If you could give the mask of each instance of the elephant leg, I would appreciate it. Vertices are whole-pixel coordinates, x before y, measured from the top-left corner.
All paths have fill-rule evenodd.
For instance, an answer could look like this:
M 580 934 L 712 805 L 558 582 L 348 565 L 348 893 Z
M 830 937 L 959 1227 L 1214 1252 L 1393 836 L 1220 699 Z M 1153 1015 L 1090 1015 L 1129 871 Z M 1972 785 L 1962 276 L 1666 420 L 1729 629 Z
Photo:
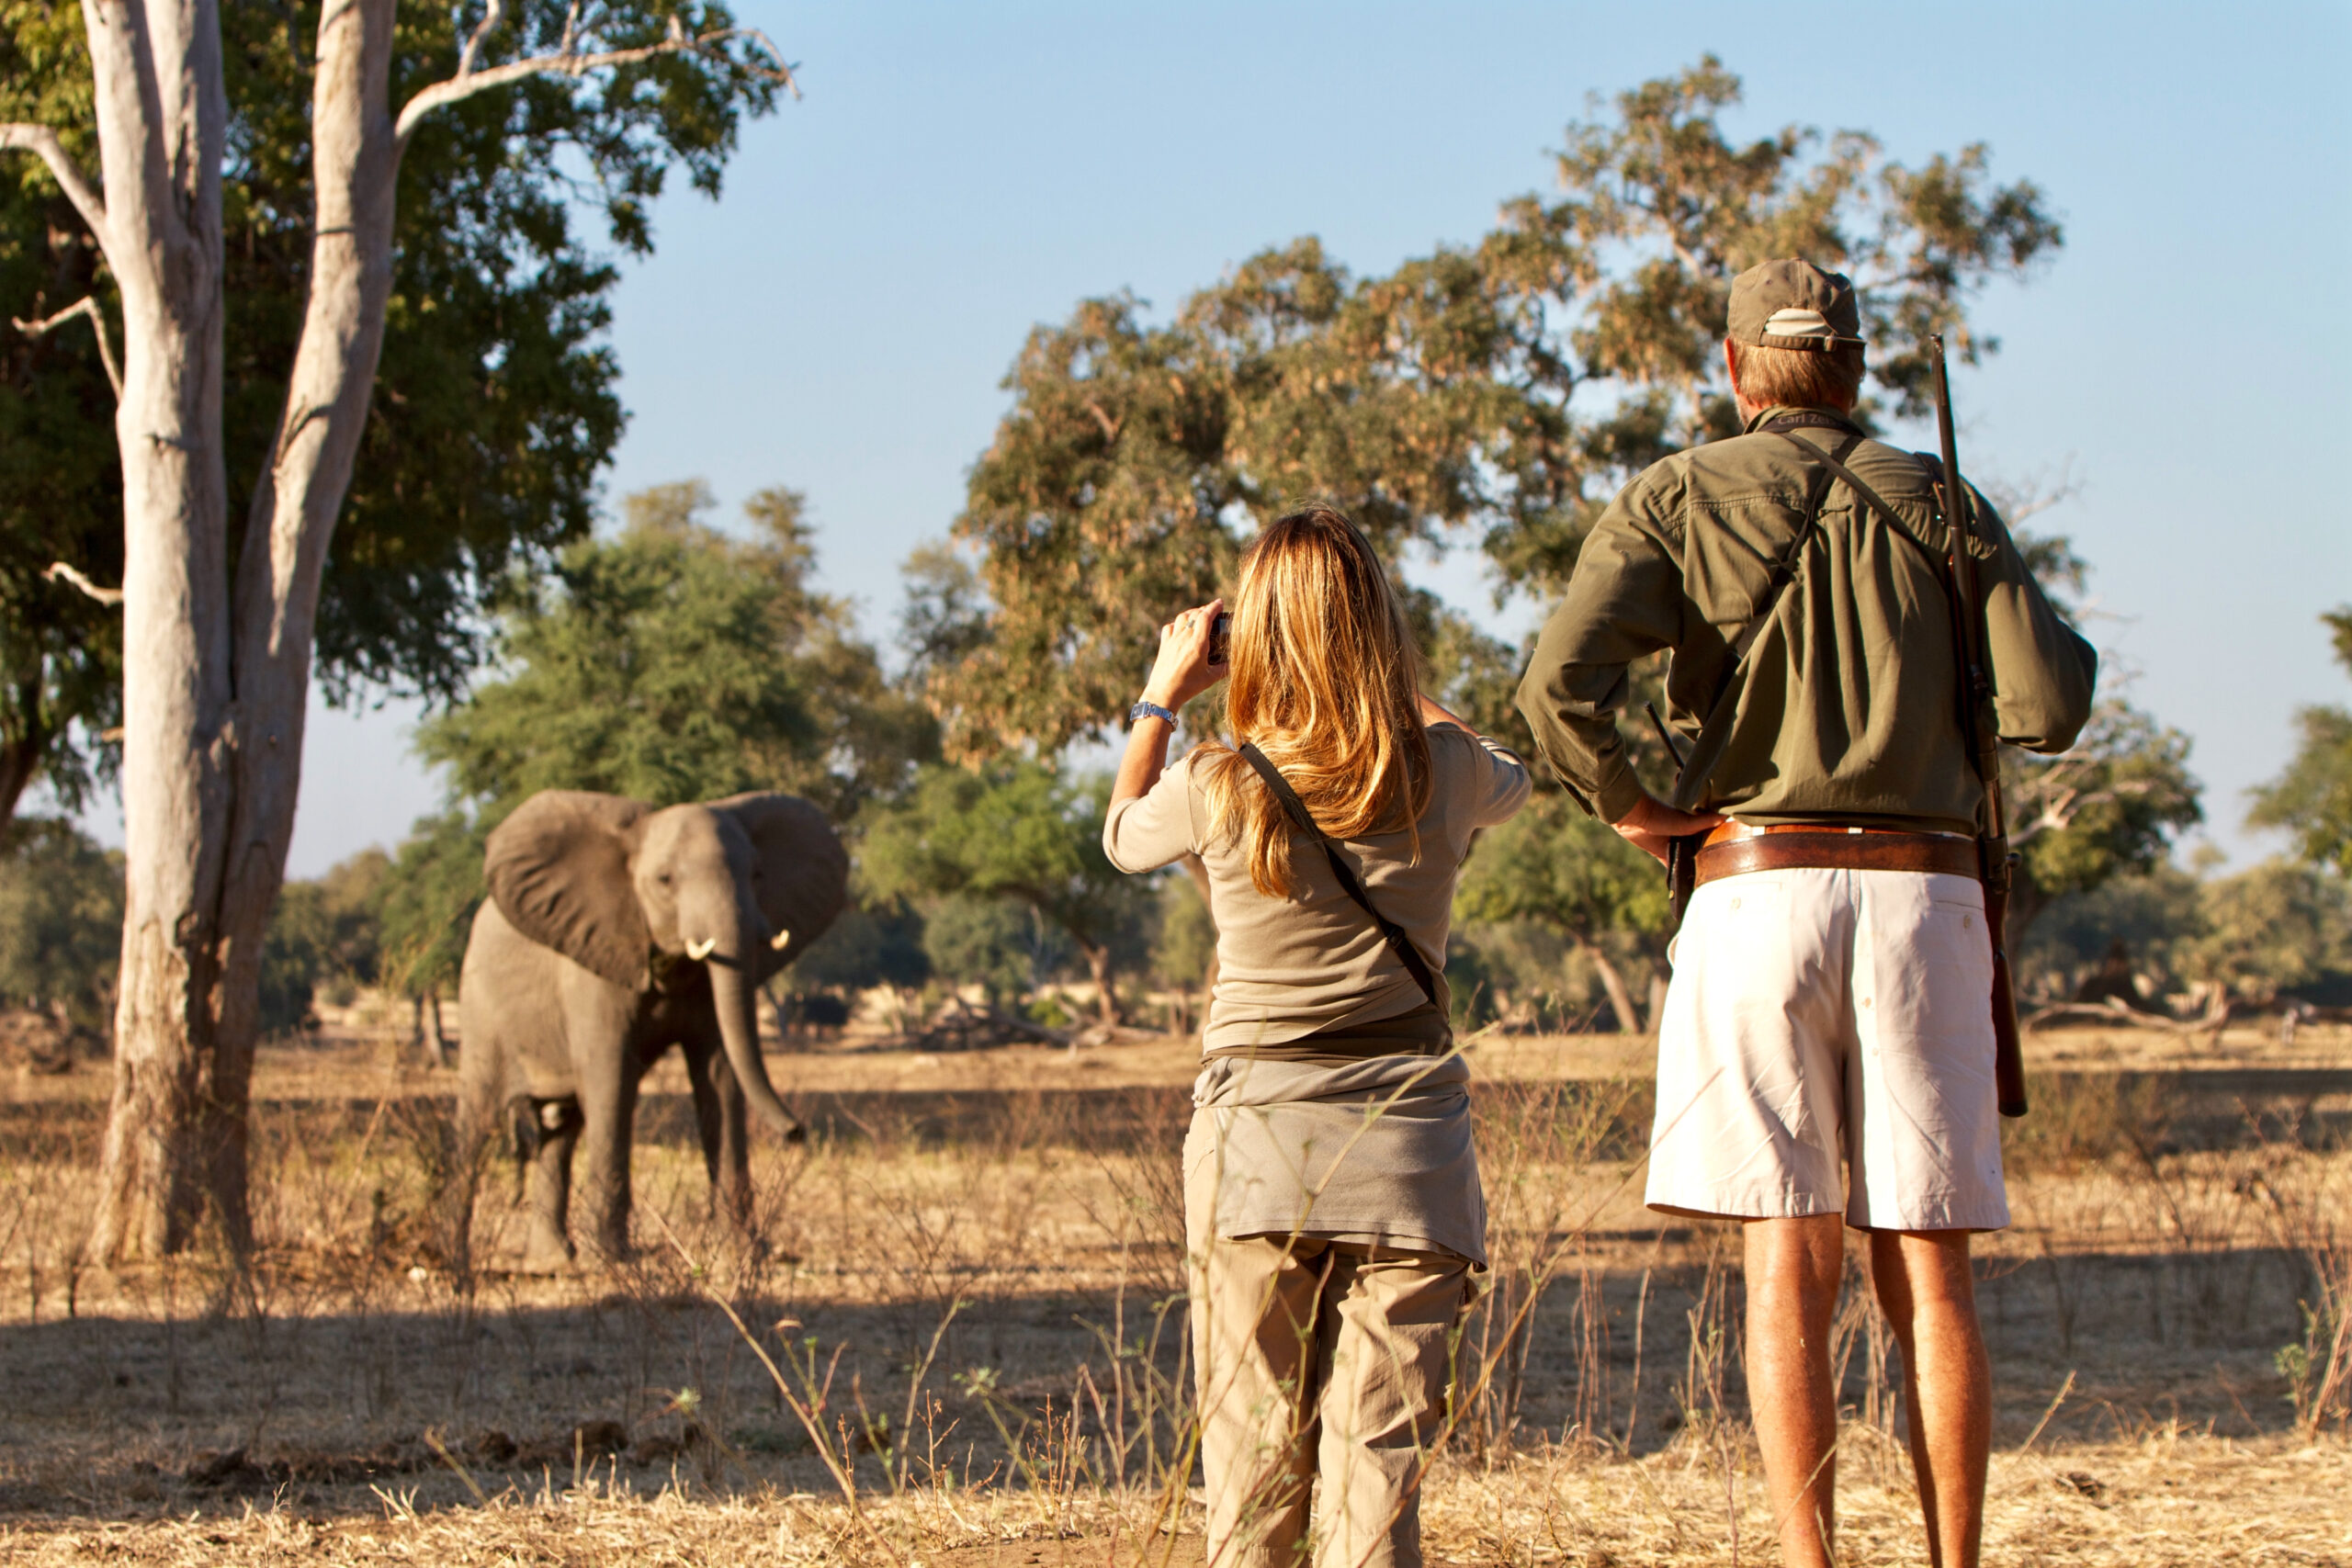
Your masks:
M 628 1257 L 631 1197 L 629 1166 L 638 1085 L 633 1076 L 623 1072 L 616 1081 L 588 1081 L 584 1077 L 579 1087 L 582 1123 L 579 1138 L 583 1157 L 581 1194 L 585 1211 L 583 1245 L 599 1262 L 617 1262 Z
M 739 1230 L 750 1233 L 753 1196 L 749 1173 L 746 1096 L 725 1058 L 718 1047 L 687 1047 L 685 1057 L 714 1209 L 723 1213 Z
M 525 1182 L 530 1214 L 526 1269 L 535 1272 L 559 1272 L 570 1267 L 573 1254 L 566 1234 L 572 1156 L 583 1125 L 578 1101 L 570 1099 L 526 1100 L 517 1129 L 517 1154 L 525 1167 Z

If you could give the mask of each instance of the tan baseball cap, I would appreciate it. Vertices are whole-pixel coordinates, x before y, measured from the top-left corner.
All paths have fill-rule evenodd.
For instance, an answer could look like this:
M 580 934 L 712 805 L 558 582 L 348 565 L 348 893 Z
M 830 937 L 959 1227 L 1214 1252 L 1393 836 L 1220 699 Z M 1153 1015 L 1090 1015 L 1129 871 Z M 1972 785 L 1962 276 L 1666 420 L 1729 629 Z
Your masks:
M 1733 282 L 1729 298 L 1728 335 L 1742 344 L 1826 352 L 1843 345 L 1861 345 L 1857 298 L 1850 281 L 1841 274 L 1827 272 L 1803 259 L 1788 258 L 1764 262 L 1743 272 Z

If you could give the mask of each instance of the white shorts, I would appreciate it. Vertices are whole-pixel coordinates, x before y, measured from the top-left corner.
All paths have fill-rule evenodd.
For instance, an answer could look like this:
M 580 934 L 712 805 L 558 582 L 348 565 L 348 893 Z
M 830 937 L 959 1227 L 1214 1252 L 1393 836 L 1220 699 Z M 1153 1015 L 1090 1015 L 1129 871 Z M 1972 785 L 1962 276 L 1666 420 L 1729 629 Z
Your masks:
M 1769 1218 L 1840 1213 L 1860 1230 L 1990 1230 L 2009 1224 L 2000 1155 L 1990 1001 L 1991 952 L 1979 883 L 1965 875 L 1806 868 L 1743 874 L 1709 883 L 1693 894 L 1672 953 L 1673 972 L 1660 1027 L 1657 1114 L 1645 1197 L 1652 1209 L 1711 1216 Z

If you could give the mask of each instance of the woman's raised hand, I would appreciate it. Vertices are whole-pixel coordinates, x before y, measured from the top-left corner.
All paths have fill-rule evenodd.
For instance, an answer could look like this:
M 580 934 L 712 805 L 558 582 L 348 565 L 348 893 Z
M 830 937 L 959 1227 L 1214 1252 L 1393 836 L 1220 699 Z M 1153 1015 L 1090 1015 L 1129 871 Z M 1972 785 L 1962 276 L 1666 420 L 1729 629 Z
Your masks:
M 1225 677 L 1228 666 L 1209 663 L 1209 647 L 1216 617 L 1225 610 L 1224 601 L 1218 598 L 1203 606 L 1187 610 L 1161 627 L 1158 656 L 1143 693 L 1144 700 L 1175 710 Z

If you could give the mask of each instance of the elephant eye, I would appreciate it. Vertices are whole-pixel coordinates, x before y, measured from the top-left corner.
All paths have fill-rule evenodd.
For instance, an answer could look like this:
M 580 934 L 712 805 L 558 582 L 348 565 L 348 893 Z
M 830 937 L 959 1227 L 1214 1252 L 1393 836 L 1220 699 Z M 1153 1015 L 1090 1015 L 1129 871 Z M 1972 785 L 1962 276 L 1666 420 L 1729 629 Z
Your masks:
M 656 879 L 658 884 L 665 887 L 673 884 L 673 874 L 665 870 L 657 874 Z

